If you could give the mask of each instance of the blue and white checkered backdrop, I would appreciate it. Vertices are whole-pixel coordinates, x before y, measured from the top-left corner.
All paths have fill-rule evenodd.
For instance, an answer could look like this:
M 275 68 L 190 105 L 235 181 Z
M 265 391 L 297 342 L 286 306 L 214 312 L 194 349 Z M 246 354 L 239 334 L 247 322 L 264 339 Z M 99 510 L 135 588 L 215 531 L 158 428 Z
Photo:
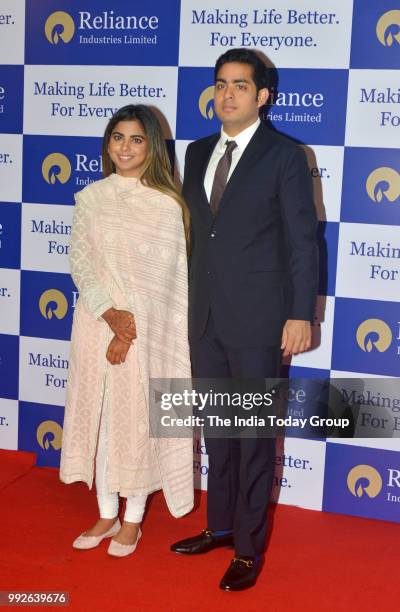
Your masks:
M 400 11 L 393 0 L 281 0 L 274 5 L 256 0 L 221 0 L 217 4 L 211 0 L 96 0 L 2 0 L 0 8 L 0 320 L 0 448 L 36 451 L 39 465 L 57 466 L 59 461 L 71 323 L 77 293 L 69 274 L 68 254 L 74 193 L 101 176 L 100 142 L 104 127 L 114 110 L 128 103 L 144 103 L 157 107 L 165 118 L 166 135 L 179 172 L 188 142 L 220 129 L 212 107 L 213 66 L 217 57 L 231 47 L 253 48 L 265 53 L 279 70 L 279 85 L 269 117 L 275 128 L 304 143 L 308 155 L 318 213 L 321 266 L 319 300 L 314 325 L 314 349 L 293 359 L 290 374 L 307 378 L 322 376 L 357 378 L 397 377 L 399 371 L 400 339 L 399 288 L 400 154 L 397 148 L 400 134 Z M 279 444 L 275 490 L 280 502 L 314 509 L 400 521 L 400 479 L 399 439 L 383 436 L 377 423 L 377 438 L 323 440 L 288 438 Z M 206 485 L 207 459 L 200 444 L 196 446 L 195 468 Z M 365 415 L 373 415 L 376 398 L 367 385 L 363 392 Z M 400 400 L 390 396 L 387 400 L 396 424 Z

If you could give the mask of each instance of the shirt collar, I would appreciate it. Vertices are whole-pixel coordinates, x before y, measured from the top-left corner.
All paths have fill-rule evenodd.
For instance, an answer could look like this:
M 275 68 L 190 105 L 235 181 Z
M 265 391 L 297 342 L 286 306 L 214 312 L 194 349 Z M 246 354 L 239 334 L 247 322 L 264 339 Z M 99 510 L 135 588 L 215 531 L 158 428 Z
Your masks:
M 226 140 L 234 140 L 236 143 L 239 149 L 243 152 L 261 123 L 260 118 L 256 118 L 258 119 L 248 127 L 243 130 L 234 137 L 228 136 L 224 131 L 222 126 L 221 129 L 221 136 L 218 144 L 225 149 L 225 144 Z

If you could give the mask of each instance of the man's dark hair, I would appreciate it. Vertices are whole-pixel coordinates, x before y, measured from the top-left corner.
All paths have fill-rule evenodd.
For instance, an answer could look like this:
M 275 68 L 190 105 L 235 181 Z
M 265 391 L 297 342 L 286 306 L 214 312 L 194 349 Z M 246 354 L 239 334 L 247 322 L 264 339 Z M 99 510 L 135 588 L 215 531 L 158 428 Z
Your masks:
M 214 71 L 214 81 L 216 81 L 220 69 L 224 64 L 234 62 L 243 63 L 251 65 L 253 69 L 253 80 L 256 86 L 257 92 L 258 93 L 260 89 L 268 88 L 268 71 L 266 65 L 254 51 L 245 49 L 230 49 L 218 58 Z

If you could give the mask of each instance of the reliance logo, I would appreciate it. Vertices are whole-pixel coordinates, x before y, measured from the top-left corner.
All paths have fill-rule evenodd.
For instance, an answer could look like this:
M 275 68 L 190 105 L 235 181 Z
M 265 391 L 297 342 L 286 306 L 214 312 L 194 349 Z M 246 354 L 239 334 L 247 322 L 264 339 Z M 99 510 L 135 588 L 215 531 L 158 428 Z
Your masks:
M 214 96 L 214 87 L 213 85 L 206 88 L 201 94 L 198 101 L 198 104 L 201 115 L 206 119 L 211 120 L 214 116 L 214 109 L 212 104 Z
M 71 176 L 71 165 L 69 159 L 64 154 L 58 153 L 53 153 L 48 155 L 47 155 L 42 164 L 42 175 L 45 181 L 50 185 L 54 185 L 57 181 L 64 184 L 68 181 Z
M 75 31 L 75 25 L 73 19 L 68 13 L 62 11 L 58 11 L 51 14 L 46 21 L 45 26 L 45 34 L 48 41 L 52 44 L 57 44 L 61 41 L 64 43 L 69 43 L 73 38 Z
M 382 488 L 382 479 L 378 471 L 370 465 L 359 465 L 352 468 L 349 473 L 347 479 L 347 485 L 350 492 L 354 497 L 361 498 L 364 494 L 371 498 L 375 498 L 380 492 Z
M 79 186 L 84 186 L 95 181 L 91 176 L 93 173 L 97 174 L 102 172 L 102 159 L 100 155 L 90 159 L 85 153 L 75 153 L 71 155 L 72 163 L 68 157 L 62 153 L 51 153 L 43 160 L 41 169 L 43 178 L 50 186 L 57 186 L 57 184 L 65 184 L 70 180 L 72 173 L 72 169 L 76 174 L 84 173 L 89 175 L 83 178 L 79 176 L 75 176 L 75 184 Z
M 394 489 L 395 492 L 385 490 L 385 501 L 399 503 L 400 497 L 397 492 L 400 487 L 400 470 L 393 468 L 387 468 L 387 481 L 383 482 L 381 475 L 376 468 L 369 465 L 362 464 L 354 467 L 349 471 L 347 479 L 347 487 L 351 494 L 358 499 L 367 497 L 373 499 L 379 495 L 384 485 L 389 489 Z
M 56 289 L 49 289 L 44 292 L 41 296 L 39 302 L 39 309 L 43 317 L 49 320 L 53 318 L 53 315 L 60 320 L 64 318 L 67 313 L 68 309 L 68 303 L 66 298 L 64 294 L 60 291 Z
M 115 15 L 113 10 L 108 11 L 104 11 L 100 14 L 96 15 L 88 11 L 80 11 L 77 26 L 70 14 L 62 11 L 58 11 L 51 14 L 47 19 L 45 25 L 45 35 L 48 41 L 52 44 L 57 44 L 61 41 L 66 44 L 72 40 L 76 29 L 81 30 L 108 30 L 112 31 L 116 30 L 127 31 L 125 30 L 138 31 L 157 30 L 159 27 L 159 17 L 154 15 L 150 16 L 145 15 L 137 16 L 133 16 Z
M 384 47 L 391 47 L 395 41 L 400 45 L 400 10 L 392 10 L 383 14 L 378 21 L 376 27 L 376 34 L 379 41 Z
M 381 167 L 374 170 L 368 177 L 366 183 L 366 190 L 370 199 L 374 202 L 379 203 L 385 198 L 388 202 L 395 202 L 400 196 L 400 174 L 392 168 L 388 167 Z
M 49 450 L 50 446 L 55 450 L 60 450 L 62 443 L 62 429 L 60 425 L 54 421 L 48 420 L 41 423 L 38 427 L 36 433 L 37 441 L 40 447 L 44 450 Z
M 374 348 L 380 352 L 384 352 L 388 349 L 392 342 L 393 336 L 390 327 L 383 321 L 379 319 L 368 319 L 359 325 L 356 334 L 357 345 L 365 352 L 370 353 Z M 370 339 L 373 334 L 374 340 Z

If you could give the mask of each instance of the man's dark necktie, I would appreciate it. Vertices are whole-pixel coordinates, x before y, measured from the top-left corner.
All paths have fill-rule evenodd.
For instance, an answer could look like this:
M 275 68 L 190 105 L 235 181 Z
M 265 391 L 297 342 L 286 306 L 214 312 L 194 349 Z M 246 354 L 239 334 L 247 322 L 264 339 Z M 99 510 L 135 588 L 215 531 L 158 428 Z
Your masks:
M 210 208 L 215 218 L 218 211 L 219 205 L 223 195 L 226 185 L 232 160 L 232 152 L 237 146 L 236 142 L 227 140 L 225 143 L 226 149 L 223 155 L 219 161 L 215 173 L 212 188 L 210 199 Z

